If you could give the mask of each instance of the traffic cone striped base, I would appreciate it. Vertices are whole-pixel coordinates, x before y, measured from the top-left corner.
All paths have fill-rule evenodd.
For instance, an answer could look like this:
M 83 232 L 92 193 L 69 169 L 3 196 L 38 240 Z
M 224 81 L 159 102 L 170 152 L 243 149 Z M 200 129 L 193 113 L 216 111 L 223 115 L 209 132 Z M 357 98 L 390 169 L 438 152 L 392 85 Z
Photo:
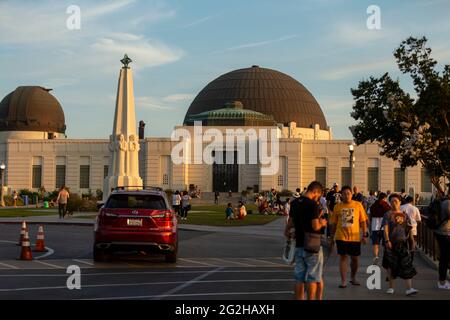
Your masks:
M 34 251 L 37 252 L 45 252 L 47 251 L 45 247 L 44 240 L 44 233 L 43 226 L 39 226 L 39 228 L 37 236 L 37 240 L 36 242 Z
M 30 244 L 29 235 L 28 236 L 28 231 L 26 231 L 24 237 L 22 244 L 20 259 L 21 260 L 33 260 Z
M 20 235 L 19 241 L 17 245 L 20 246 L 22 246 L 22 244 L 26 231 L 28 231 L 28 228 L 25 220 L 24 222 L 23 220 L 22 225 Z

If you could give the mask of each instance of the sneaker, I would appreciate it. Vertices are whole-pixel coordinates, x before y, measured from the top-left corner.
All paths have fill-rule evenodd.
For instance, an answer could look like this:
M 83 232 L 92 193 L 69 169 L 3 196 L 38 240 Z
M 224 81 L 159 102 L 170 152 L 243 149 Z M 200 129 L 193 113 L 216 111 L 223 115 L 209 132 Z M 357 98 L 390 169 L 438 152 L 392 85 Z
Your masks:
M 406 290 L 406 295 L 409 296 L 414 295 L 418 293 L 418 290 L 417 290 L 413 288 Z
M 440 284 L 442 283 L 438 282 L 438 289 L 445 289 L 449 290 L 450 288 L 450 283 L 447 281 L 446 280 L 444 284 Z
M 392 288 L 388 288 L 386 292 L 388 294 L 394 294 L 394 289 Z

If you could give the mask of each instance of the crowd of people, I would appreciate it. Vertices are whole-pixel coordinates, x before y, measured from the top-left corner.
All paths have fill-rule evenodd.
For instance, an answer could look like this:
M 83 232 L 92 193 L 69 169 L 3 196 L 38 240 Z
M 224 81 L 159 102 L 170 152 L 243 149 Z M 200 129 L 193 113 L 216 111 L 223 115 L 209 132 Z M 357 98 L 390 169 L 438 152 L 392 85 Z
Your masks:
M 264 193 L 257 193 L 254 198 L 254 201 L 259 213 L 266 215 L 272 214 L 287 215 L 289 214 L 290 204 L 291 199 L 287 198 L 283 201 L 280 194 L 274 188 L 269 191 Z
M 322 299 L 324 287 L 322 275 L 324 262 L 321 239 L 325 238 L 331 251 L 335 248 L 339 256 L 340 288 L 344 289 L 349 285 L 360 286 L 357 276 L 362 244 L 371 243 L 373 250 L 373 264 L 382 266 L 387 272 L 388 289 L 386 294 L 395 294 L 395 278 L 402 278 L 405 282 L 406 290 L 405 294 L 409 296 L 417 294 L 418 290 L 413 287 L 412 280 L 417 273 L 413 264 L 417 238 L 417 225 L 421 223 L 421 215 L 419 210 L 414 204 L 414 199 L 402 190 L 401 194 L 388 192 L 370 192 L 368 197 L 364 197 L 357 187 L 343 186 L 341 190 L 336 182 L 331 189 L 324 189 L 319 182 L 313 181 L 302 193 L 297 189 L 290 204 L 289 217 L 286 224 L 285 235 L 288 239 L 293 236 L 296 242 L 295 255 L 295 265 L 296 295 L 297 299 Z M 441 219 L 434 232 L 440 248 L 439 277 L 437 285 L 438 289 L 450 289 L 450 285 L 446 278 L 449 265 L 450 235 L 450 187 L 447 196 L 438 200 Z M 347 284 L 347 274 L 350 265 L 350 280 Z M 380 260 L 380 245 L 384 248 L 382 257 Z

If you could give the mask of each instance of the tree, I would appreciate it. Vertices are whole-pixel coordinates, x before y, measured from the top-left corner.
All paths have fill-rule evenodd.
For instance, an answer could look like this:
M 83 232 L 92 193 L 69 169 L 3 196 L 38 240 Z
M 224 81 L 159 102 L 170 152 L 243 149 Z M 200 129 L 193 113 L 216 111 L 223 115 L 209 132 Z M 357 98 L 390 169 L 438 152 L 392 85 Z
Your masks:
M 381 149 L 380 154 L 399 161 L 402 168 L 412 167 L 420 163 L 425 167 L 430 176 L 431 181 L 442 197 L 444 190 L 439 182 L 444 177 L 450 180 L 450 145 L 449 141 L 450 131 L 450 65 L 445 65 L 442 72 L 438 72 L 435 68 L 437 61 L 431 58 L 431 48 L 426 47 L 427 39 L 410 37 L 402 42 L 393 54 L 401 72 L 410 75 L 413 81 L 416 99 L 400 87 L 399 80 L 393 80 L 387 72 L 379 78 L 371 77 L 367 80 L 360 81 L 358 87 L 350 90 L 355 101 L 351 115 L 358 123 L 350 128 L 357 145 L 370 141 L 377 141 Z

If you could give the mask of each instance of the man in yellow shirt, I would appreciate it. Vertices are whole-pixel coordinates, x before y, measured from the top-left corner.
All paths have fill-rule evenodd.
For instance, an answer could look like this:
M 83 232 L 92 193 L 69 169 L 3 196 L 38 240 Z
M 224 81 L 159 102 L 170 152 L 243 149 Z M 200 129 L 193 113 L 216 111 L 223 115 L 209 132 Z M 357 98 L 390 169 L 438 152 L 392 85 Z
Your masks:
M 330 219 L 332 239 L 335 238 L 337 248 L 337 252 L 340 256 L 340 267 L 341 283 L 338 288 L 346 288 L 346 278 L 348 266 L 347 256 L 350 256 L 351 260 L 350 266 L 351 268 L 351 279 L 350 283 L 353 285 L 360 285 L 356 278 L 359 262 L 359 257 L 361 253 L 361 242 L 366 243 L 368 236 L 366 221 L 367 217 L 365 210 L 360 202 L 352 200 L 352 189 L 348 186 L 344 186 L 341 191 L 343 201 L 335 206 Z M 362 240 L 360 233 L 361 229 L 363 235 Z

